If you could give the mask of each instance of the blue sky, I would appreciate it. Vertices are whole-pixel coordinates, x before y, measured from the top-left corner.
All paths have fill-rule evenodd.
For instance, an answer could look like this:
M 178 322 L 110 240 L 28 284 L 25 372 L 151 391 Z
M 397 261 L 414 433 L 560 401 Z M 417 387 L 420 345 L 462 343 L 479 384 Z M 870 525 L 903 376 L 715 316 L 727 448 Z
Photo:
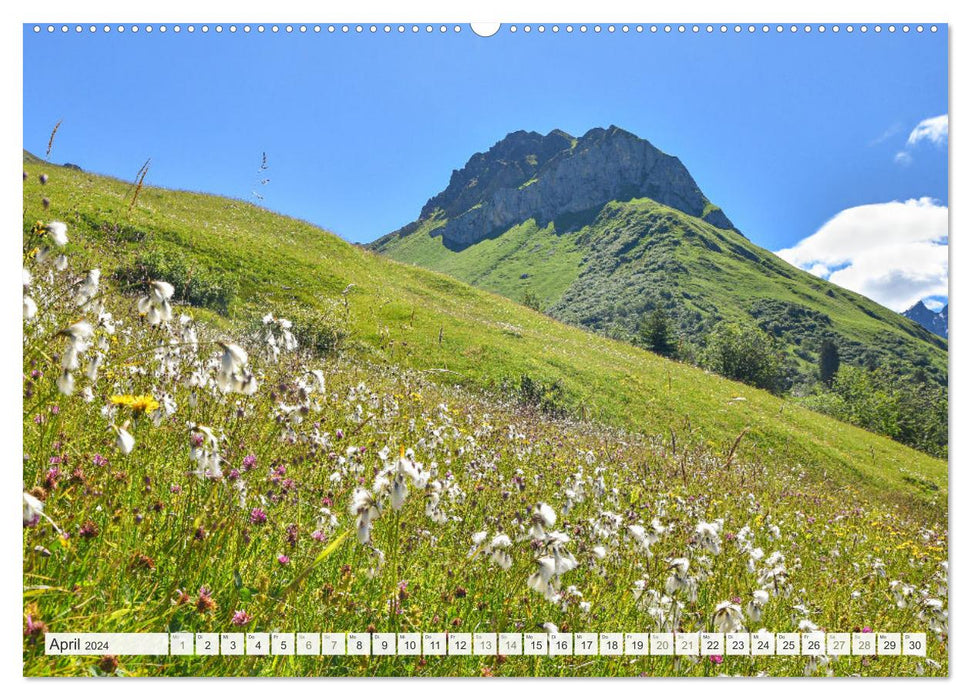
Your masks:
M 845 236 L 866 236 L 868 205 L 911 202 L 916 217 L 902 237 L 939 225 L 947 204 L 947 125 L 907 140 L 922 121 L 948 114 L 947 33 L 832 33 L 680 34 L 508 33 L 482 39 L 469 31 L 426 34 L 230 33 L 36 33 L 24 26 L 24 147 L 43 156 L 52 126 L 63 119 L 51 157 L 54 162 L 74 162 L 91 171 L 129 178 L 151 156 L 148 183 L 250 199 L 257 188 L 266 207 L 308 220 L 353 241 L 370 241 L 413 220 L 426 200 L 445 187 L 452 171 L 511 131 L 563 129 L 578 136 L 592 127 L 617 124 L 682 159 L 703 190 L 749 238 L 768 249 L 794 251 L 788 259 L 829 278 L 848 268 L 863 270 L 855 256 L 842 261 L 831 249 Z M 864 281 L 842 282 L 892 307 L 914 297 L 942 300 L 940 278 L 891 298 Z M 941 233 L 937 231 L 923 242 L 936 250 L 936 264 L 903 275 L 919 282 L 940 266 Z M 809 240 L 846 211 L 856 212 L 854 227 Z M 269 184 L 257 187 L 260 153 L 267 152 Z

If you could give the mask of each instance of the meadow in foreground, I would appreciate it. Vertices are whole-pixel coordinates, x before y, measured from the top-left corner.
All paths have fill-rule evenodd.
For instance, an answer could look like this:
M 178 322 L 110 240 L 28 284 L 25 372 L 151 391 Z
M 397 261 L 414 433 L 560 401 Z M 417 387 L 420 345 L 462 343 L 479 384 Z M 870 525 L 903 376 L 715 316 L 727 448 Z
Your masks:
M 642 433 L 678 433 L 680 444 L 704 444 L 707 451 L 726 454 L 744 430 L 735 458 L 803 465 L 809 478 L 825 480 L 832 491 L 850 485 L 879 501 L 898 504 L 933 521 L 946 517 L 948 462 L 807 409 L 788 399 L 708 373 L 682 362 L 672 362 L 643 349 L 569 326 L 507 299 L 439 274 L 377 255 L 345 241 L 322 228 L 244 202 L 211 195 L 143 186 L 45 163 L 25 153 L 24 234 L 38 221 L 63 221 L 71 228 L 70 260 L 78 274 L 96 267 L 127 294 L 142 294 L 149 280 L 165 280 L 175 287 L 174 301 L 190 305 L 193 318 L 238 338 L 238 326 L 258 325 L 268 309 L 293 321 L 302 349 L 331 352 L 337 343 L 346 358 L 424 371 L 438 382 L 503 394 L 520 389 L 526 376 L 535 389 L 560 388 L 552 402 L 566 414 Z
M 849 487 L 836 490 L 795 463 L 743 460 L 729 444 L 715 452 L 679 433 L 641 434 L 586 421 L 552 418 L 512 396 L 441 384 L 433 374 L 341 355 L 313 356 L 299 345 L 290 323 L 269 307 L 258 326 L 229 337 L 172 304 L 173 287 L 165 280 L 146 280 L 123 293 L 96 270 L 75 269 L 68 226 L 49 219 L 32 225 L 24 246 L 24 675 L 756 675 L 947 675 L 947 525 Z M 542 631 L 544 627 L 577 632 L 736 630 L 926 631 L 929 657 L 643 657 L 384 657 L 146 658 L 46 657 L 42 645 L 44 631 Z

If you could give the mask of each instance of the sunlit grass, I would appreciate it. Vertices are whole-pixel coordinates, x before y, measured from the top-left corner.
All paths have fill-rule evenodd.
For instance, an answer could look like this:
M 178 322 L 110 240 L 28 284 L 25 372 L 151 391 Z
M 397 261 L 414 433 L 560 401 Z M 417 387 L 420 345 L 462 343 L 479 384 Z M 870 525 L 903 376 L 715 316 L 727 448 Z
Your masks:
M 434 274 L 381 260 L 309 227 L 236 202 L 145 188 L 131 222 L 125 220 L 120 183 L 57 169 L 42 193 L 52 198 L 51 210 L 41 211 L 35 166 L 28 167 L 25 261 L 37 314 L 24 323 L 24 490 L 44 511 L 24 510 L 24 671 L 26 675 L 603 675 L 826 674 L 947 674 L 946 471 L 944 463 L 758 392 L 587 334 Z M 39 645 L 43 632 L 274 631 L 539 631 L 548 622 L 565 631 L 711 630 L 715 608 L 725 600 L 745 610 L 758 589 L 770 594 L 760 614 L 745 613 L 746 630 L 795 631 L 802 624 L 829 630 L 927 631 L 930 657 L 732 658 L 341 657 L 121 658 L 46 657 Z M 178 246 L 240 276 L 240 295 L 228 318 L 174 305 L 171 321 L 138 313 L 137 298 L 149 293 L 148 281 L 122 291 L 110 278 L 114 267 L 145 245 Z M 340 315 L 347 299 L 348 338 L 343 351 L 322 357 L 284 348 L 282 323 L 252 321 L 294 297 Z M 503 382 L 524 372 L 561 379 L 587 403 L 586 417 L 554 419 L 527 406 Z M 38 261 L 33 251 L 50 244 L 44 225 L 57 218 L 68 222 L 67 269 Z M 92 229 L 82 214 L 147 232 L 138 245 L 112 239 L 115 230 Z M 92 263 L 104 268 L 99 293 L 82 306 L 77 303 L 79 284 Z M 488 546 L 500 532 L 509 537 L 507 569 Z M 84 318 L 93 325 L 90 339 L 57 333 Z M 902 481 L 911 472 L 940 488 L 930 494 Z M 95 380 L 85 373 L 96 355 L 103 356 Z M 227 350 L 229 340 L 247 350 L 248 359 Z M 71 348 L 78 352 L 77 368 L 65 370 Z M 71 374 L 74 391 L 65 396 L 64 372 Z M 279 359 L 265 334 L 272 328 Z

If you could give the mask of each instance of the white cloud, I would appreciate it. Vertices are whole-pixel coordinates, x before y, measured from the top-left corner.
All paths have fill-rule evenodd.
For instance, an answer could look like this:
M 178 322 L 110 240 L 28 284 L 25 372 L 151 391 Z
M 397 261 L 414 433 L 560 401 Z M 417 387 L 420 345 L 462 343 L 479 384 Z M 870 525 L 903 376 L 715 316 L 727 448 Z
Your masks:
M 907 143 L 908 147 L 912 147 L 925 140 L 937 145 L 942 145 L 948 140 L 948 115 L 944 114 L 939 116 L 928 118 L 921 121 L 910 133 Z
M 792 247 L 777 251 L 778 255 L 792 264 L 843 287 L 862 294 L 896 311 L 903 311 L 918 300 L 933 296 L 946 296 L 948 292 L 948 209 L 929 197 L 864 205 L 843 210 L 828 221 L 816 232 Z
M 814 275 L 824 279 L 828 279 L 832 271 L 830 269 L 827 265 L 820 263 L 813 263 L 808 269 L 809 272 Z
M 900 132 L 903 128 L 900 123 L 894 123 L 886 129 L 884 131 L 881 135 L 871 140 L 868 145 L 873 146 L 883 143 Z
M 909 166 L 913 160 L 912 151 L 925 141 L 937 146 L 944 146 L 948 139 L 949 125 L 948 114 L 923 119 L 910 133 L 904 149 L 897 152 L 894 157 L 895 163 L 902 166 Z

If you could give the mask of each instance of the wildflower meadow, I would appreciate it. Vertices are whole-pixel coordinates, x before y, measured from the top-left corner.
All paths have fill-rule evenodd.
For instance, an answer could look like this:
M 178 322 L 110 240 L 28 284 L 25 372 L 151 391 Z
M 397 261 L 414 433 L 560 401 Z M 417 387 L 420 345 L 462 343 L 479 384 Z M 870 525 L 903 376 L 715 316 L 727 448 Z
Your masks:
M 744 448 L 749 436 L 706 443 L 681 423 L 629 425 L 577 412 L 548 410 L 507 387 L 455 381 L 407 362 L 353 352 L 354 326 L 344 347 L 311 347 L 285 307 L 268 298 L 253 318 L 221 320 L 182 300 L 174 278 L 121 278 L 88 236 L 75 234 L 84 200 L 51 200 L 51 184 L 66 171 L 25 164 L 23 267 L 23 672 L 30 676 L 495 676 L 948 675 L 948 537 L 945 499 L 916 504 L 855 480 L 851 472 L 766 451 L 757 458 Z M 486 656 L 99 657 L 44 655 L 43 638 L 48 631 L 95 632 L 532 632 L 760 631 L 926 632 L 927 657 L 885 656 Z M 324 295 L 337 324 L 347 299 L 338 290 Z M 690 421 L 704 427 L 705 415 L 686 408 Z M 819 442 L 813 435 L 792 431 L 792 441 Z M 451 332 L 445 321 L 432 344 Z M 698 386 L 709 378 L 692 367 Z

